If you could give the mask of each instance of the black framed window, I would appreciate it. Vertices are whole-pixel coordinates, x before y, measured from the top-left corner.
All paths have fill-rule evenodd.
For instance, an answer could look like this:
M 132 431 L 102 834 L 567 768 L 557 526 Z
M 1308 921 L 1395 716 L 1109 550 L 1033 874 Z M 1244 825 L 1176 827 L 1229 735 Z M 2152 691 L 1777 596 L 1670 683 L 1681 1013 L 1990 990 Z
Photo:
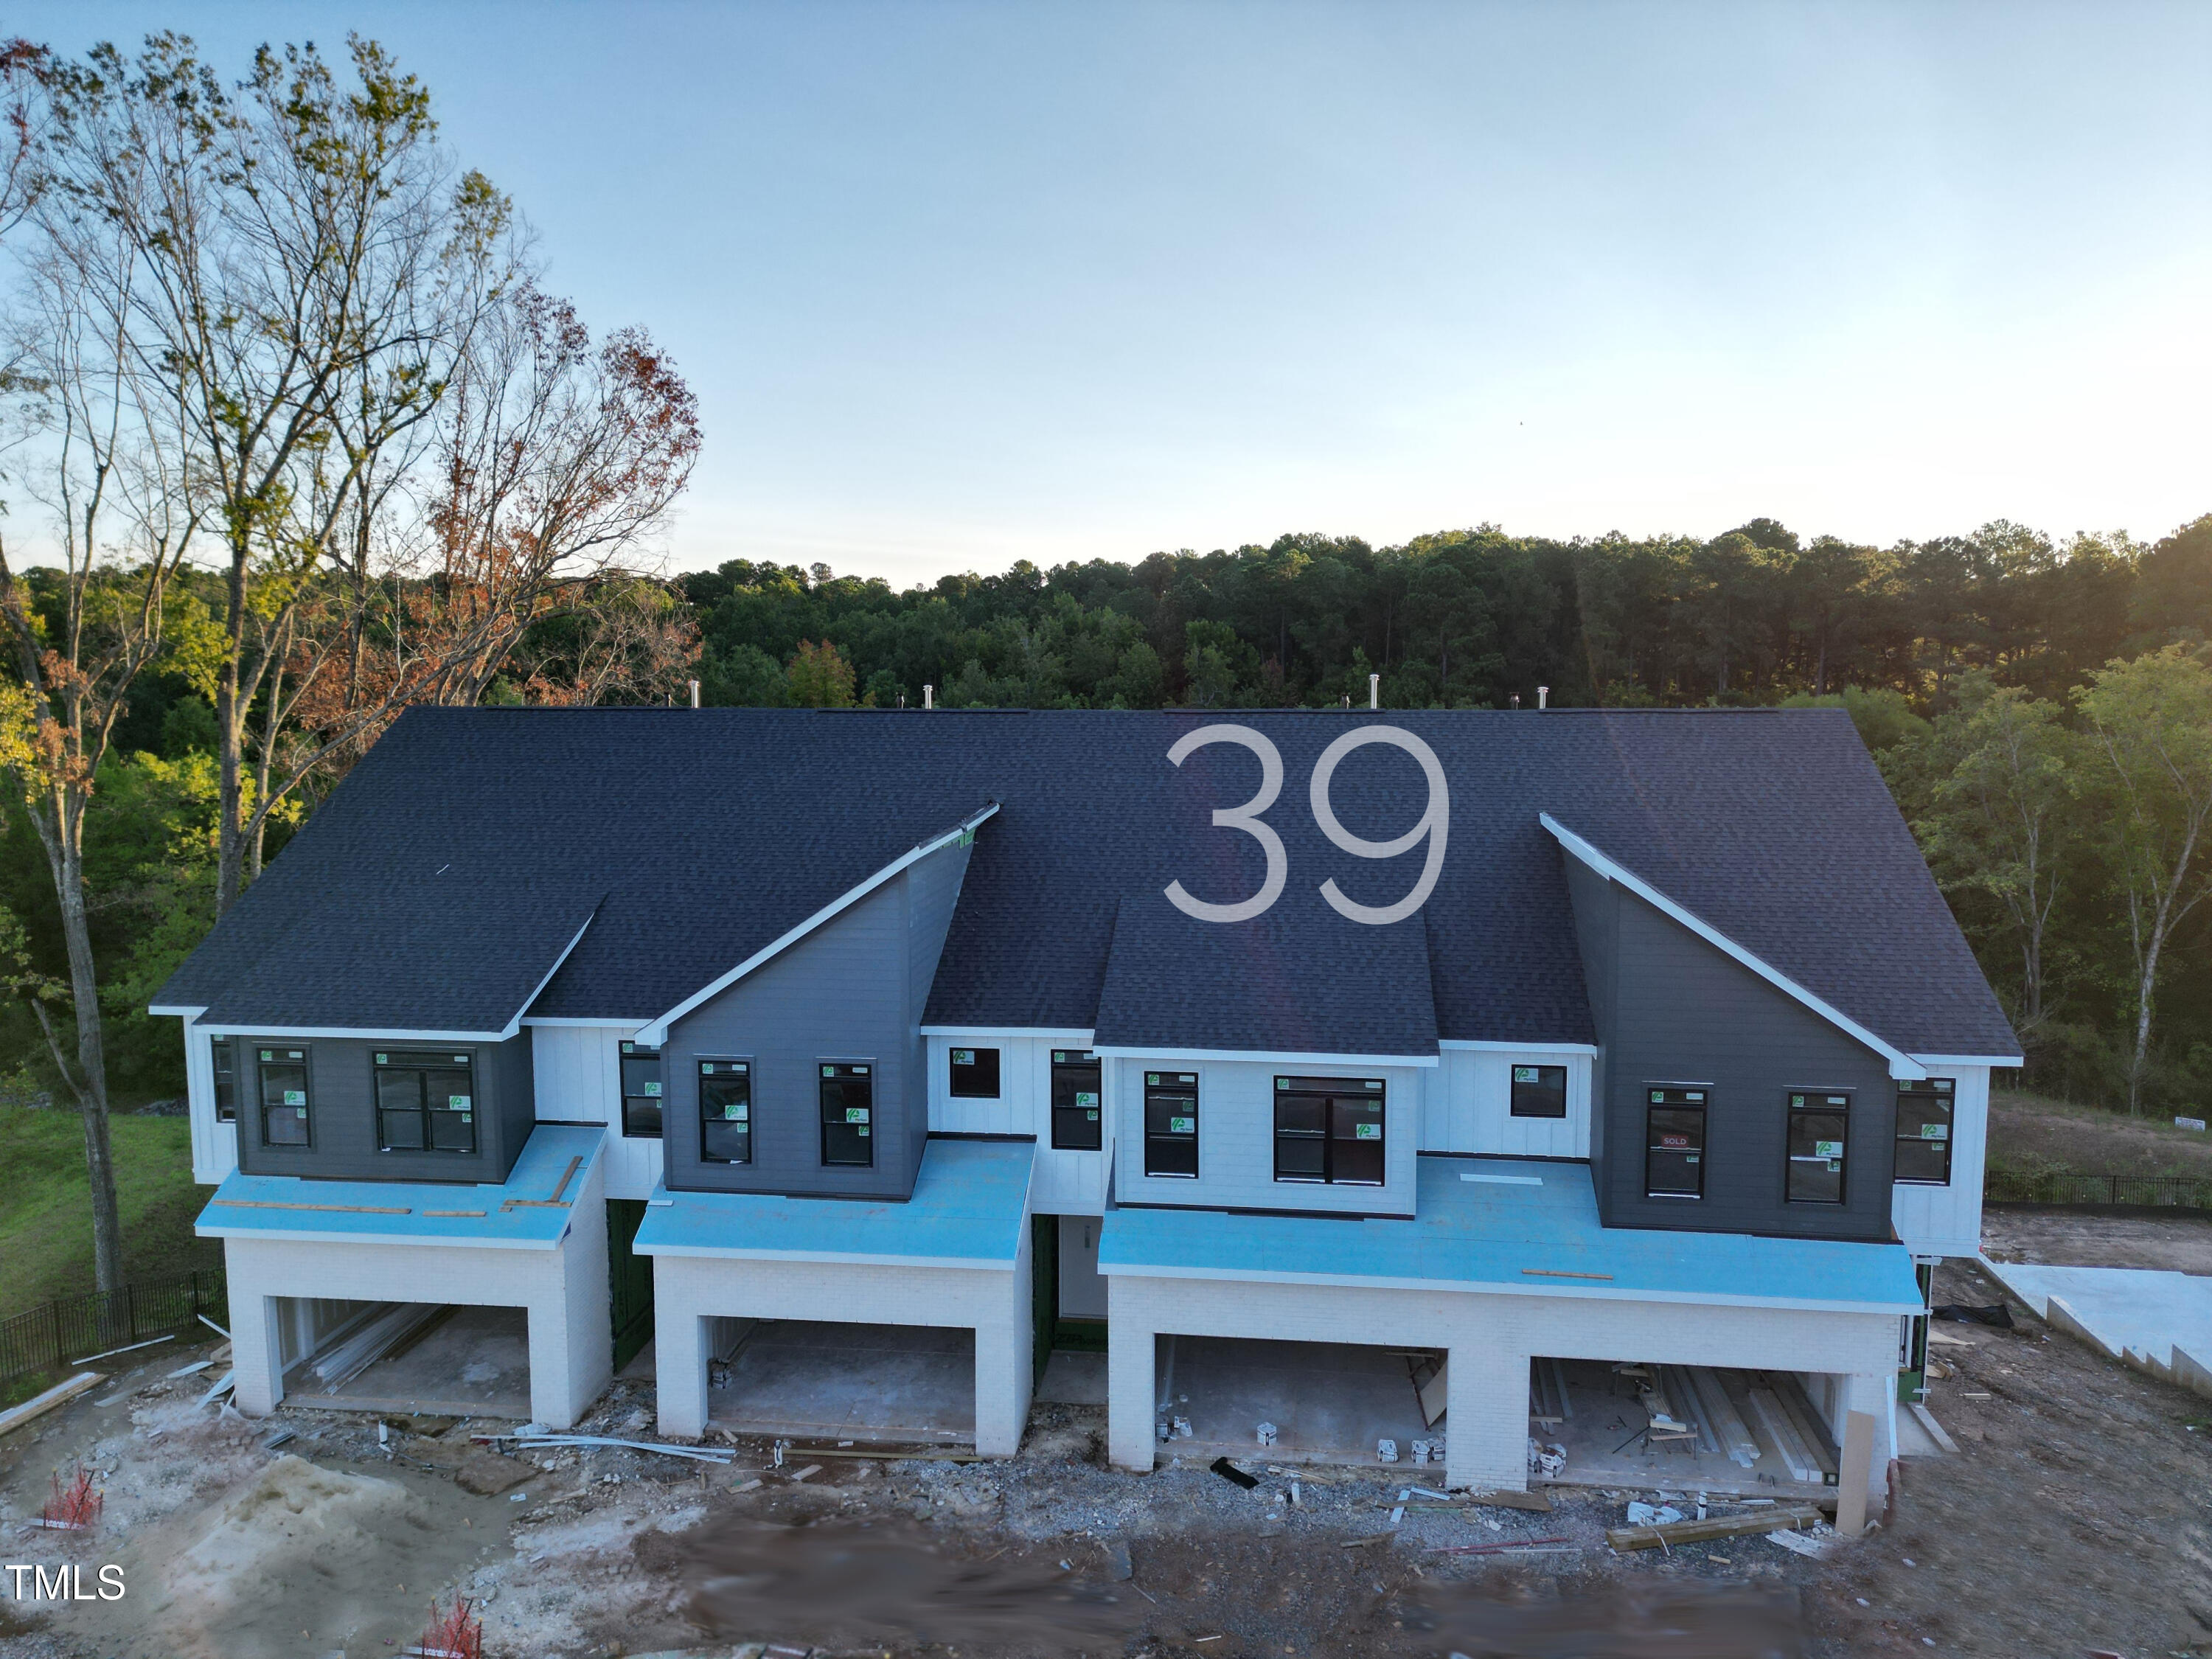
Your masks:
M 1277 1076 L 1274 1085 L 1274 1180 L 1280 1182 L 1382 1186 L 1385 1179 L 1385 1087 L 1383 1080 Z
M 1051 1146 L 1056 1149 L 1098 1151 L 1103 1148 L 1103 1065 L 1096 1054 L 1090 1050 L 1054 1050 L 1051 1058 Z
M 954 1048 L 950 1050 L 951 1071 L 951 1093 L 954 1097 L 997 1099 L 1000 1095 L 1000 1051 L 996 1048 Z
M 638 1138 L 660 1138 L 664 1131 L 664 1076 L 659 1050 L 624 1040 L 620 1045 L 620 1076 L 623 1135 Z
M 1656 1087 L 1647 1091 L 1647 1136 L 1646 1192 L 1647 1197 L 1702 1199 L 1708 1096 L 1702 1088 Z
M 1515 1065 L 1511 1067 L 1510 1116 L 1530 1118 L 1565 1118 L 1567 1115 L 1567 1068 L 1562 1066 Z
M 1790 1092 L 1788 1097 L 1788 1155 L 1785 1200 L 1796 1203 L 1840 1204 L 1844 1201 L 1846 1140 L 1850 1099 L 1849 1093 L 1808 1091 Z
M 269 1146 L 306 1146 L 311 1145 L 312 1127 L 308 1051 L 304 1048 L 276 1047 L 257 1049 L 257 1079 L 262 1141 Z
M 869 1167 L 872 1165 L 872 1065 L 823 1062 L 818 1066 L 821 1114 L 821 1162 L 826 1166 Z
M 1198 1079 L 1195 1073 L 1152 1072 L 1146 1073 L 1145 1103 L 1145 1172 L 1146 1176 L 1194 1178 L 1199 1175 L 1198 1126 Z
M 709 1163 L 746 1164 L 751 1162 L 751 1064 L 750 1060 L 725 1059 L 698 1061 L 698 1079 L 702 1159 Z
M 394 1050 L 373 1053 L 379 1150 L 471 1153 L 477 1150 L 471 1054 L 447 1050 Z
M 216 1118 L 219 1121 L 235 1121 L 237 1115 L 234 1041 L 228 1037 L 215 1037 L 211 1042 L 212 1073 Z
M 1953 1079 L 1931 1078 L 1900 1085 L 1898 1093 L 1894 1180 L 1902 1184 L 1948 1185 L 1951 1179 L 1951 1150 L 1954 1121 L 1955 1085 Z

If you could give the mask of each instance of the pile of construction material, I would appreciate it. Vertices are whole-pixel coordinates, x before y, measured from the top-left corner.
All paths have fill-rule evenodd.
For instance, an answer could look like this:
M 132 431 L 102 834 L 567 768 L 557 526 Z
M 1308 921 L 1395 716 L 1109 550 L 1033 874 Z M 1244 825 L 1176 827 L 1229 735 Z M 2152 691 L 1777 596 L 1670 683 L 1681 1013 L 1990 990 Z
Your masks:
M 307 1362 L 307 1370 L 324 1385 L 324 1393 L 332 1394 L 373 1364 L 406 1350 L 453 1311 L 448 1304 L 371 1304 L 336 1329 Z

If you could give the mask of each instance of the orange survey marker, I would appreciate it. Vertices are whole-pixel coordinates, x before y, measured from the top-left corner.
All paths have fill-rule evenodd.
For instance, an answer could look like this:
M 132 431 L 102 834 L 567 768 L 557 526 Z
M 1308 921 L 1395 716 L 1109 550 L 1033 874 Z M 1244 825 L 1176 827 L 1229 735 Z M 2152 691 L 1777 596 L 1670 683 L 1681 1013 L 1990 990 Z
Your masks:
M 72 1465 L 70 1479 L 65 1486 L 58 1469 L 51 1477 L 52 1497 L 41 1513 L 41 1524 L 49 1529 L 88 1530 L 99 1521 L 103 1504 L 103 1494 L 94 1487 L 93 1473 L 79 1465 Z
M 458 1595 L 450 1612 L 441 1612 L 434 1599 L 431 1605 L 431 1620 L 419 1644 L 401 1650 L 414 1659 L 483 1659 L 482 1621 L 467 1598 Z

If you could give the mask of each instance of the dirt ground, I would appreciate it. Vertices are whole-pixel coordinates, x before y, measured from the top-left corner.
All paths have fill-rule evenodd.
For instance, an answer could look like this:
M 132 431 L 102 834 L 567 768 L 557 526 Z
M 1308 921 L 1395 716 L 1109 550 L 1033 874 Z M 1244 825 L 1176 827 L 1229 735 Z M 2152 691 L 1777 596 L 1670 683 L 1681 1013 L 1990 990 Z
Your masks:
M 2212 1133 L 2177 1129 L 2167 1118 L 2130 1118 L 2123 1113 L 2054 1101 L 2039 1097 L 1996 1091 L 1991 1094 L 1989 1139 L 1991 1164 L 2020 1169 L 2042 1166 L 2087 1172 L 2212 1177 Z
M 2077 1266 L 2160 1269 L 2212 1276 L 2212 1213 L 2094 1215 L 2057 1208 L 2007 1206 L 1984 1208 L 1983 1237 L 1984 1254 L 1995 1261 Z
M 122 1565 L 127 1596 L 47 1610 L 0 1592 L 0 1654 L 9 1659 L 368 1659 L 419 1640 L 429 1598 L 465 1592 L 482 1603 L 488 1659 L 592 1659 L 755 1640 L 907 1656 L 1441 1656 L 1671 1659 L 1946 1653 L 1996 1656 L 2212 1654 L 2212 1404 L 2104 1360 L 2015 1309 L 2015 1331 L 1947 1324 L 1936 1350 L 1957 1372 L 1933 1385 L 1933 1407 L 1960 1453 L 1900 1464 L 1890 1524 L 1818 1561 L 1757 1536 L 1618 1556 L 1602 1540 L 1636 1492 L 1555 1489 L 1550 1514 L 1410 1498 L 1400 1525 L 1390 1516 L 1417 1470 L 1268 1471 L 1248 1492 L 1200 1467 L 1127 1477 L 1101 1468 L 1102 1410 L 1040 1407 L 1021 1458 L 1001 1463 L 866 1460 L 738 1442 L 726 1467 L 612 1449 L 536 1454 L 529 1464 L 478 1463 L 467 1423 L 399 1423 L 380 1444 L 374 1419 L 298 1410 L 257 1425 L 195 1404 L 202 1378 L 162 1380 L 192 1354 L 166 1354 L 0 1443 L 0 1528 L 11 1563 Z M 27 1529 L 55 1469 L 80 1459 L 103 1474 L 107 1513 L 89 1537 Z M 650 1438 L 650 1388 L 619 1383 L 594 1413 L 591 1431 Z M 1998 1289 L 1968 1267 L 1938 1277 L 1938 1301 L 1994 1302 Z M 1516 1542 L 1523 1553 L 1463 1552 Z

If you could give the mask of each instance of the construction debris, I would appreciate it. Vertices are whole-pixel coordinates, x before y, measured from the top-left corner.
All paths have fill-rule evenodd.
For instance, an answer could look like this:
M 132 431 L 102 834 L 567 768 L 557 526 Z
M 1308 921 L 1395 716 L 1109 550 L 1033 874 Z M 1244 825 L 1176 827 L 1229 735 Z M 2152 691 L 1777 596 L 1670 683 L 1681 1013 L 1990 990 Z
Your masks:
M 1258 1479 L 1238 1468 L 1225 1456 L 1216 1459 L 1209 1467 L 1212 1473 L 1247 1490 L 1255 1489 L 1260 1483 Z
M 1655 1506 L 1639 1502 L 1631 1502 L 1626 1506 L 1626 1520 L 1630 1527 L 1652 1527 L 1668 1525 L 1685 1519 L 1681 1511 L 1669 1504 Z
M 2009 1329 L 2015 1328 L 2008 1306 L 2001 1303 L 1980 1307 L 1960 1304 L 1943 1304 L 1932 1309 L 1934 1318 L 1958 1322 L 1975 1323 L 1998 1328 Z
M 1564 1444 L 1554 1443 L 1540 1443 L 1532 1437 L 1528 1441 L 1528 1461 L 1529 1471 L 1554 1480 L 1562 1474 L 1567 1459 L 1567 1451 Z
M 1840 1535 L 1825 1527 L 1817 1527 L 1808 1534 L 1788 1531 L 1774 1531 L 1765 1534 L 1769 1540 L 1793 1553 L 1816 1559 L 1825 1557 L 1840 1540 Z
M 307 1363 L 307 1368 L 324 1386 L 325 1394 L 335 1391 L 375 1362 L 396 1353 L 427 1332 L 432 1322 L 447 1317 L 453 1310 L 444 1304 L 374 1304 L 340 1327 Z
M 1273 1446 L 1277 1442 L 1279 1432 L 1277 1425 L 1269 1421 L 1261 1421 L 1256 1426 L 1255 1433 L 1257 1444 L 1263 1448 Z
M 1547 1496 L 1540 1490 L 1522 1491 L 1500 1490 L 1492 1492 L 1469 1493 L 1466 1501 L 1472 1505 L 1506 1507 L 1534 1513 L 1551 1513 L 1553 1506 Z
M 1377 1441 L 1377 1458 L 1379 1462 L 1385 1464 L 1396 1464 L 1400 1460 L 1400 1455 L 1396 1440 L 1389 1438 L 1382 1438 Z
M 642 1442 L 614 1437 L 541 1432 L 538 1433 L 520 1432 L 504 1435 L 478 1435 L 471 1437 L 482 1441 L 514 1441 L 522 1449 L 533 1449 L 552 1447 L 575 1446 L 617 1447 L 726 1465 L 733 1461 L 734 1451 L 702 1446 L 693 1447 Z M 858 1454 L 830 1452 L 823 1455 L 853 1455 Z
M 82 1373 L 4 1412 L 0 1412 L 0 1435 L 7 1434 L 106 1381 L 105 1374 L 87 1371 Z
M 1631 1525 L 1606 1530 L 1607 1543 L 1616 1551 L 1629 1551 L 1698 1542 L 1719 1538 L 1772 1532 L 1781 1528 L 1814 1527 L 1823 1520 L 1822 1511 L 1813 1504 L 1760 1507 L 1756 1513 L 1653 1524 Z
M 401 1650 L 414 1659 L 483 1659 L 483 1645 L 482 1622 L 467 1597 L 457 1596 L 452 1609 L 442 1612 L 434 1599 L 429 1623 L 419 1644 Z
M 91 1355 L 66 1362 L 73 1366 L 87 1364 L 94 1361 L 158 1345 L 173 1340 L 173 1335 L 167 1334 L 158 1337 L 112 1348 Z
M 203 1406 L 213 1403 L 222 1395 L 232 1390 L 234 1386 L 235 1375 L 234 1370 L 226 1370 L 200 1398 L 198 1403 Z
M 79 1465 L 72 1465 L 66 1484 L 61 1471 L 56 1470 L 51 1477 L 52 1497 L 40 1513 L 40 1524 L 50 1529 L 78 1531 L 89 1529 L 100 1518 L 104 1501 L 101 1492 L 94 1486 L 93 1473 Z
M 210 1369 L 214 1362 L 209 1359 L 201 1359 L 165 1374 L 165 1380 L 174 1380 Z
M 1484 1555 L 1522 1549 L 1553 1547 L 1571 1545 L 1571 1540 L 1563 1536 L 1548 1536 L 1534 1539 L 1500 1540 L 1469 1545 L 1433 1546 L 1431 1553 L 1464 1555 Z

